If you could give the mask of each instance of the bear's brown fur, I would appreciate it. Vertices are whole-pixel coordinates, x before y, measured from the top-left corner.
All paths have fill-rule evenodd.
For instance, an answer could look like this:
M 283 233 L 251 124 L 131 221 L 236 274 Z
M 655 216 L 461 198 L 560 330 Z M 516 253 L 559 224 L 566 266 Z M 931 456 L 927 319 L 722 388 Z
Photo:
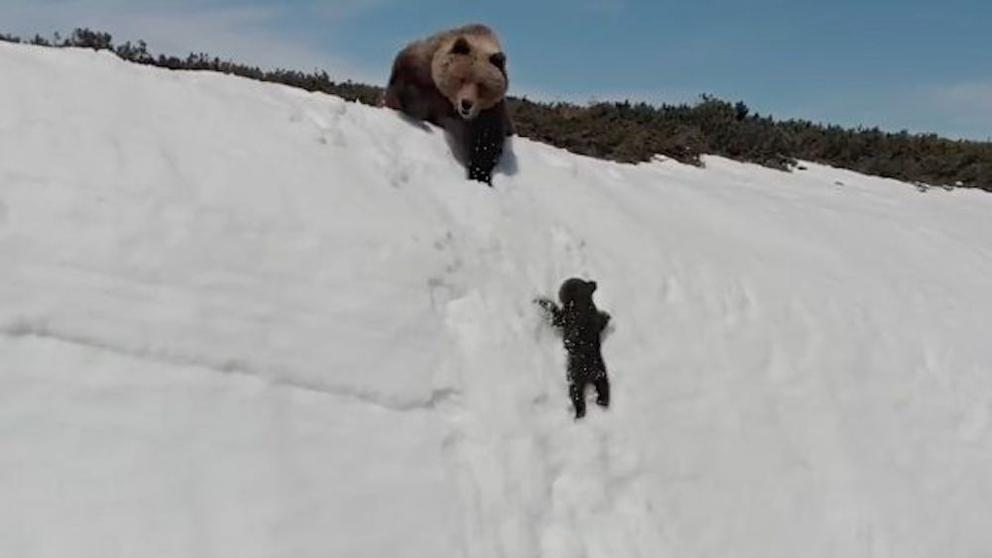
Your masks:
M 484 25 L 475 24 L 440 32 L 427 38 L 413 42 L 402 50 L 395 59 L 384 99 L 384 105 L 404 113 L 413 118 L 430 122 L 440 126 L 450 133 L 455 154 L 468 168 L 470 178 L 491 184 L 491 174 L 502 154 L 504 138 L 514 132 L 505 99 L 508 83 L 505 57 L 498 38 L 492 30 Z

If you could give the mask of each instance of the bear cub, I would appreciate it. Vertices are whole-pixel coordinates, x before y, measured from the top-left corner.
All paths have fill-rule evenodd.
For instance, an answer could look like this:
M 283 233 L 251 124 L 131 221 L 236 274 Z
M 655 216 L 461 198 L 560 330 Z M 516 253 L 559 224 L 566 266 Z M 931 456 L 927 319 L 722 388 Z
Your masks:
M 563 282 L 559 290 L 560 307 L 548 298 L 537 298 L 536 303 L 542 307 L 549 322 L 562 333 L 565 348 L 568 356 L 567 373 L 570 397 L 573 404 L 576 419 L 582 418 L 586 411 L 585 394 L 587 386 L 593 385 L 597 393 L 596 403 L 605 408 L 609 406 L 610 390 L 606 367 L 601 352 L 602 337 L 610 320 L 609 314 L 598 310 L 591 298 L 597 287 L 596 281 L 587 281 L 577 278 L 570 278 Z
M 505 98 L 508 85 L 506 58 L 496 34 L 484 25 L 474 24 L 440 32 L 410 44 L 396 55 L 383 101 L 385 106 L 402 112 L 415 119 L 430 122 L 448 131 L 456 158 L 467 167 L 469 178 L 491 185 L 493 171 L 502 155 L 505 138 L 514 132 Z

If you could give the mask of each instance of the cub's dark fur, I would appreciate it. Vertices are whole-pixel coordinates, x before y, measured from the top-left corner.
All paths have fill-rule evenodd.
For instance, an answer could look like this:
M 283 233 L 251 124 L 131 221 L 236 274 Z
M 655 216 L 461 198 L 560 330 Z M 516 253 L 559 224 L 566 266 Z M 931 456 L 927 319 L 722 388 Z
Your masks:
M 576 419 L 584 417 L 586 411 L 585 392 L 588 385 L 594 385 L 597 395 L 596 403 L 604 408 L 609 406 L 610 389 L 606 366 L 601 353 L 602 336 L 610 320 L 609 314 L 598 310 L 591 297 L 597 286 L 596 281 L 586 281 L 572 277 L 562 284 L 559 291 L 560 307 L 548 298 L 539 298 L 536 302 L 544 309 L 550 324 L 561 331 L 568 356 L 567 375 L 569 386 L 569 394 L 573 404 Z

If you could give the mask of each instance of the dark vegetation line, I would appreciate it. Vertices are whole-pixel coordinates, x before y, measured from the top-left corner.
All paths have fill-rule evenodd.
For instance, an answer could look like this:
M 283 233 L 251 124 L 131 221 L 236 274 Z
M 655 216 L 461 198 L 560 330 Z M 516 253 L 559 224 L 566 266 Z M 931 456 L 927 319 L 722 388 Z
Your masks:
M 704 94 L 698 103 L 654 106 L 645 103 L 601 102 L 586 106 L 557 102 L 537 102 L 522 98 L 510 98 L 510 106 L 519 135 L 592 157 L 630 163 L 647 161 L 659 154 L 687 163 L 700 164 L 701 154 L 713 154 L 783 170 L 794 168 L 801 159 L 923 185 L 970 187 L 992 191 L 992 142 L 951 140 L 932 134 L 888 133 L 875 128 L 849 129 L 802 120 L 779 121 L 752 112 L 742 101 L 734 104 Z M 280 69 L 268 70 L 224 60 L 201 53 L 180 57 L 150 54 L 144 41 L 115 45 L 110 34 L 77 28 L 70 36 L 48 39 L 38 36 L 26 41 L 0 33 L 2 41 L 57 47 L 77 47 L 107 50 L 130 62 L 178 70 L 209 70 L 336 95 L 352 101 L 375 106 L 383 90 L 379 87 L 348 81 L 335 83 L 325 71 L 304 72 Z

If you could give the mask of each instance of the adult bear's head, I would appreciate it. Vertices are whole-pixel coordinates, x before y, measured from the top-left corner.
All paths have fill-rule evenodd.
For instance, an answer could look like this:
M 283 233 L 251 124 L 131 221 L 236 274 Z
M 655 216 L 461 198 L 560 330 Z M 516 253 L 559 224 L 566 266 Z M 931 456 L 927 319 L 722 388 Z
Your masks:
M 431 67 L 432 78 L 439 91 L 451 102 L 455 112 L 465 120 L 472 120 L 482 111 L 493 107 L 505 98 L 508 85 L 506 66 L 506 57 L 494 32 L 484 25 L 469 25 L 455 30 L 443 39 L 434 54 Z

